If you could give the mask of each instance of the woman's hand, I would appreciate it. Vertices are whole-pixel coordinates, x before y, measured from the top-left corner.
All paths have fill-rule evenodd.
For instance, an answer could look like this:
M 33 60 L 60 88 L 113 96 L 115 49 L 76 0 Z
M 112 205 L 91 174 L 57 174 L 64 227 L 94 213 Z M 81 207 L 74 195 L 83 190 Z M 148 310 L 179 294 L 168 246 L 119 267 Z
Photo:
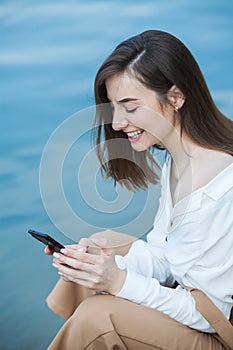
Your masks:
M 115 295 L 119 292 L 126 278 L 126 272 L 118 268 L 115 262 L 114 254 L 112 250 L 102 247 L 107 243 L 102 240 L 98 240 L 91 240 L 93 246 L 99 247 L 100 255 L 95 255 L 88 253 L 89 247 L 91 245 L 85 245 L 83 240 L 79 245 L 68 246 L 59 253 L 53 253 L 54 259 L 53 266 L 58 269 L 58 273 L 66 280 L 74 282 L 98 292 L 106 292 Z

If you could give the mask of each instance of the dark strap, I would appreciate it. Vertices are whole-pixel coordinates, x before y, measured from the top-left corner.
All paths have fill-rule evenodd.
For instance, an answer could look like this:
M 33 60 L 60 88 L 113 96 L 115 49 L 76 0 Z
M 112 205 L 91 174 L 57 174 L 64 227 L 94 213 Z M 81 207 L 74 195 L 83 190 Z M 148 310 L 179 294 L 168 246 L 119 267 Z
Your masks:
M 209 323 L 223 341 L 233 350 L 233 326 L 227 319 L 220 309 L 213 303 L 205 293 L 198 289 L 188 287 L 184 287 L 191 292 L 196 302 L 196 308 Z

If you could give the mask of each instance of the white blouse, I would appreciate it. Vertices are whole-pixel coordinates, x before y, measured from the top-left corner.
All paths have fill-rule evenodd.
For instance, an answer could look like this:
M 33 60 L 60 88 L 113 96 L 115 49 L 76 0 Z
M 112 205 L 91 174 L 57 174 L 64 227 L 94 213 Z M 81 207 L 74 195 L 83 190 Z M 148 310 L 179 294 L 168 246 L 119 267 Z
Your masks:
M 190 292 L 183 288 L 183 286 L 195 287 L 204 291 L 215 304 L 225 315 L 229 319 L 231 309 L 233 305 L 233 169 L 233 163 L 226 168 L 207 184 L 179 202 L 173 207 L 171 203 L 170 180 L 171 157 L 168 157 L 163 167 L 161 184 L 162 189 L 159 208 L 155 218 L 154 228 L 147 236 L 147 241 L 139 240 L 134 242 L 128 254 L 124 257 L 116 255 L 115 259 L 119 268 L 127 270 L 126 281 L 117 296 L 158 310 L 168 315 L 179 322 L 195 329 L 206 332 L 214 332 L 211 326 L 195 308 L 195 301 Z M 179 284 L 177 288 L 171 288 L 176 280 Z

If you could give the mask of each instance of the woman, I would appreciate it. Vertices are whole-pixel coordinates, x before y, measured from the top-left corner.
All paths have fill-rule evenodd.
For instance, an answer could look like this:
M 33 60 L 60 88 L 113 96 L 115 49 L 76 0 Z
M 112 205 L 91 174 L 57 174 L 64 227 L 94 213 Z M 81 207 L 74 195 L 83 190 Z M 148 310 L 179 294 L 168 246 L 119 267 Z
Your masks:
M 67 320 L 48 349 L 141 349 L 205 349 L 231 349 L 231 343 L 225 342 L 215 331 L 211 317 L 202 315 L 202 311 L 194 293 L 186 287 L 201 289 L 223 313 L 225 322 L 230 318 L 233 289 L 233 230 L 232 203 L 233 188 L 232 184 L 233 166 L 233 123 L 219 112 L 212 99 L 198 65 L 186 47 L 176 38 L 165 32 L 150 30 L 127 40 L 119 45 L 100 67 L 95 80 L 95 92 L 98 128 L 97 145 L 105 135 L 104 149 L 98 148 L 98 154 L 104 174 L 133 189 L 146 187 L 148 182 L 157 182 L 156 165 L 147 152 L 154 146 L 165 149 L 168 153 L 161 175 L 162 189 L 159 208 L 155 220 L 154 228 L 148 235 L 146 241 L 136 240 L 129 236 L 107 231 L 82 240 L 76 245 L 66 247 L 62 254 L 54 253 L 53 265 L 62 277 L 47 300 L 49 306 Z M 90 246 L 98 247 L 99 253 L 90 250 Z M 232 328 L 228 328 L 228 339 L 231 335 Z M 52 253 L 47 246 L 46 254 Z M 92 296 L 83 301 L 88 295 Z

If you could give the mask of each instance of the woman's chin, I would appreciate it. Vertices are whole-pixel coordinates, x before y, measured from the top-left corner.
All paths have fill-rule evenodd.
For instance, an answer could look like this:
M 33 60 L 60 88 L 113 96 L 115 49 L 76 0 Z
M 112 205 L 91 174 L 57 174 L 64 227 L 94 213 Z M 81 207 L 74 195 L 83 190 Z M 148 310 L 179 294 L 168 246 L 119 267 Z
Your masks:
M 147 150 L 149 147 L 141 143 L 137 142 L 131 142 L 131 147 L 137 152 L 141 152 Z
M 129 140 L 131 144 L 131 146 L 135 151 L 140 152 L 145 151 L 156 144 L 159 144 L 160 142 L 157 138 L 153 137 L 149 137 L 148 138 L 147 133 L 144 132 L 141 138 L 135 141 Z

